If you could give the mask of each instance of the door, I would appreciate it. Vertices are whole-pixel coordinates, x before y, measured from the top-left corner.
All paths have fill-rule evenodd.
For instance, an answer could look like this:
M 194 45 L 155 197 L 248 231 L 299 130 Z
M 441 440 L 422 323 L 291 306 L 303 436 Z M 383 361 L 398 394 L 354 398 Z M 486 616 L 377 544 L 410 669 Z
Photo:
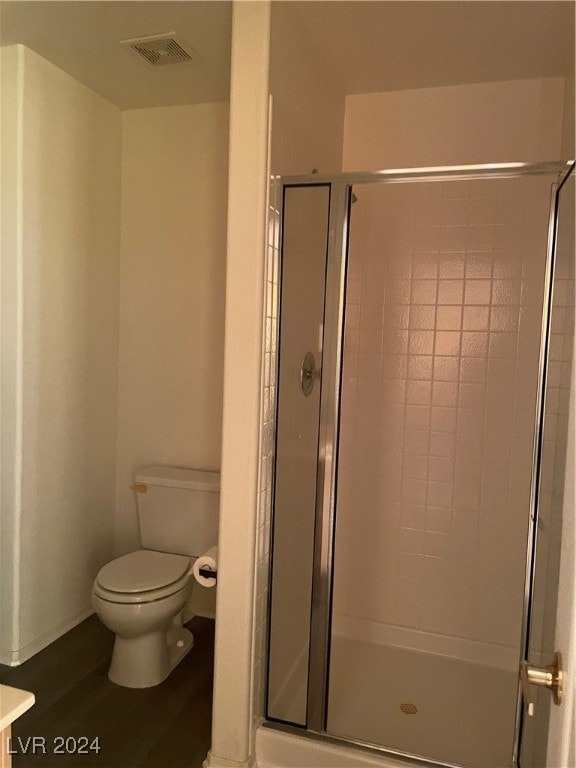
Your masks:
M 574 338 L 574 226 L 575 184 L 573 168 L 556 195 L 554 231 L 554 255 L 549 302 L 549 318 L 542 332 L 546 350 L 543 396 L 541 405 L 542 431 L 538 457 L 539 473 L 535 490 L 538 502 L 529 636 L 525 660 L 532 669 L 567 663 L 560 652 L 568 650 L 574 609 L 573 576 L 575 553 L 574 510 L 574 433 L 570 434 L 570 405 L 574 393 L 572 377 Z M 563 732 L 573 735 L 573 723 L 569 722 L 570 714 L 559 708 L 561 690 L 556 696 L 544 687 L 525 684 L 523 688 L 522 730 L 520 768 L 537 768 L 548 765 L 573 765 L 575 756 L 570 754 Z
M 524 658 L 527 554 L 530 550 L 533 452 L 540 435 L 535 417 L 538 402 L 542 316 L 547 314 L 550 194 L 553 177 L 535 176 L 505 179 L 468 179 L 354 186 L 357 199 L 351 210 L 337 481 L 328 701 L 326 734 L 444 764 L 505 768 L 517 761 L 519 662 Z

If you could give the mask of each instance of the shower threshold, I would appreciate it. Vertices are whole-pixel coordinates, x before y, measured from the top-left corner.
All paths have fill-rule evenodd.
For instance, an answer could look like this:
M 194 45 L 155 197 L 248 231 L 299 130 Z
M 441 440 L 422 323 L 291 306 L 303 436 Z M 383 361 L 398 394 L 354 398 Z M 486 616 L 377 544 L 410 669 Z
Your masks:
M 256 734 L 256 754 L 258 768 L 436 768 L 440 766 L 448 768 L 465 768 L 462 766 L 433 762 L 414 756 L 397 755 L 372 745 L 317 733 L 281 723 L 265 721 L 258 728 Z
M 377 768 L 395 768 L 399 766 L 454 766 L 507 768 L 512 756 L 517 675 L 516 670 L 393 645 L 369 642 L 336 634 L 332 639 L 330 690 L 326 733 L 270 721 L 265 724 L 266 735 L 261 742 L 265 751 L 260 766 L 274 765 L 283 768 L 351 768 L 356 765 Z M 279 731 L 292 738 L 279 740 Z

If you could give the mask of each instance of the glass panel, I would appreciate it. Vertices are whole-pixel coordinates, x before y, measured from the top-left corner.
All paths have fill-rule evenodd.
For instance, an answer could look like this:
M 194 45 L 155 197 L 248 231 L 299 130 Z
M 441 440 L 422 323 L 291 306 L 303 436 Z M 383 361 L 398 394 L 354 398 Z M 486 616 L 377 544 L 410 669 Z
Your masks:
M 275 477 L 269 653 L 269 667 L 267 717 L 300 725 L 306 725 L 307 688 L 309 653 L 320 398 L 319 372 L 322 364 L 322 344 L 330 191 L 328 184 L 310 187 L 287 187 L 284 193 L 279 361 L 277 436 Z M 308 352 L 305 369 L 309 372 L 302 375 L 303 361 Z
M 435 760 L 480 768 L 510 765 L 513 753 L 529 514 L 533 440 L 551 179 L 538 177 L 515 179 L 455 181 L 359 186 L 352 211 L 346 306 L 327 732 Z
M 573 173 L 559 192 L 557 243 L 550 316 L 550 337 L 546 395 L 544 405 L 544 424 L 541 457 L 538 505 L 538 525 L 531 623 L 529 660 L 532 665 L 544 666 L 554 662 L 556 620 L 558 597 L 558 585 L 562 577 L 560 570 L 563 523 L 563 504 L 568 441 L 569 407 L 574 335 L 574 309 L 575 305 L 574 272 L 574 228 L 575 182 Z M 549 691 L 531 686 L 530 701 L 533 705 L 531 717 L 526 712 L 522 740 L 521 765 L 525 768 L 547 765 L 548 724 L 552 699 Z

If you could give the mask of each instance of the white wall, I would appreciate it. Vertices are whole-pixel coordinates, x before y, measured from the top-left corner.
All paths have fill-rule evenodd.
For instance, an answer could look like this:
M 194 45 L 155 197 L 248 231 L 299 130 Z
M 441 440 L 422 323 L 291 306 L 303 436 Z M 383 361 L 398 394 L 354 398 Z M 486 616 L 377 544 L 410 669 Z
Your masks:
M 343 171 L 357 171 L 442 165 L 505 162 L 532 162 L 559 159 L 564 85 L 564 78 L 538 79 L 487 83 L 347 96 L 344 136 Z
M 267 578 L 266 561 L 260 557 L 260 545 L 257 541 L 261 426 L 262 420 L 262 357 L 265 277 L 265 236 L 268 172 L 268 77 L 270 2 L 243 2 L 233 3 L 227 249 L 223 433 L 219 549 L 219 577 L 216 618 L 214 698 L 211 752 L 207 763 L 210 767 L 252 765 L 254 724 L 260 714 L 253 698 L 258 661 L 255 611 L 257 594 L 261 593 Z
M 127 111 L 122 114 L 122 233 L 120 291 L 120 326 L 116 508 L 116 547 L 119 554 L 139 547 L 135 497 L 129 489 L 136 471 L 151 462 L 220 470 L 222 404 L 224 299 L 226 230 L 228 135 L 228 103 L 207 104 Z
M 20 128 L 22 116 L 22 85 L 24 49 L 20 46 L 0 48 L 0 223 L 0 256 L 1 362 L 0 411 L 1 422 L 0 463 L 1 514 L 0 519 L 0 657 L 4 663 L 10 661 L 12 650 L 17 648 L 19 596 L 15 573 L 19 551 L 19 531 L 21 484 L 21 423 L 22 419 L 21 396 L 22 352 L 21 348 L 22 260 L 21 235 L 21 187 L 22 137 Z
M 15 483 L 3 512 L 15 557 L 13 603 L 2 607 L 3 615 L 10 610 L 15 618 L 11 641 L 3 651 L 3 660 L 25 659 L 91 611 L 90 596 L 95 572 L 113 553 L 114 489 L 116 433 L 118 290 L 120 201 L 120 113 L 116 108 L 33 52 L 19 46 L 2 52 L 6 60 L 17 58 L 17 115 L 10 108 L 8 114 L 17 121 L 19 149 L 16 210 L 3 211 L 17 227 L 10 226 L 2 251 L 18 305 L 11 304 L 13 322 L 6 327 L 8 350 L 15 350 L 22 377 L 10 394 L 15 402 L 22 432 L 15 445 L 9 432 L 3 445 L 11 455 Z
M 320 57 L 316 53 L 316 47 L 303 37 L 305 33 L 302 27 L 295 24 L 294 3 L 274 2 L 272 6 L 271 23 L 270 92 L 273 98 L 273 109 L 271 143 L 271 172 L 278 175 L 306 174 L 315 169 L 322 173 L 338 173 L 341 168 L 345 102 L 344 95 L 338 91 L 329 71 Z

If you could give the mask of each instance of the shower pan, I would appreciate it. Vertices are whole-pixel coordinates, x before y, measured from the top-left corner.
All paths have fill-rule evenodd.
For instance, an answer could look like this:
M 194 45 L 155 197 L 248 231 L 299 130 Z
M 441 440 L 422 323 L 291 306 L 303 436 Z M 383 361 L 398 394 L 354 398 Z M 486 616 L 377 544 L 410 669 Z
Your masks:
M 429 764 L 477 768 L 543 765 L 549 707 L 561 699 L 561 660 L 553 646 L 561 521 L 561 493 L 574 317 L 574 164 L 557 162 L 381 171 L 376 173 L 282 178 L 276 185 L 281 224 L 277 407 L 268 640 L 267 726 Z

